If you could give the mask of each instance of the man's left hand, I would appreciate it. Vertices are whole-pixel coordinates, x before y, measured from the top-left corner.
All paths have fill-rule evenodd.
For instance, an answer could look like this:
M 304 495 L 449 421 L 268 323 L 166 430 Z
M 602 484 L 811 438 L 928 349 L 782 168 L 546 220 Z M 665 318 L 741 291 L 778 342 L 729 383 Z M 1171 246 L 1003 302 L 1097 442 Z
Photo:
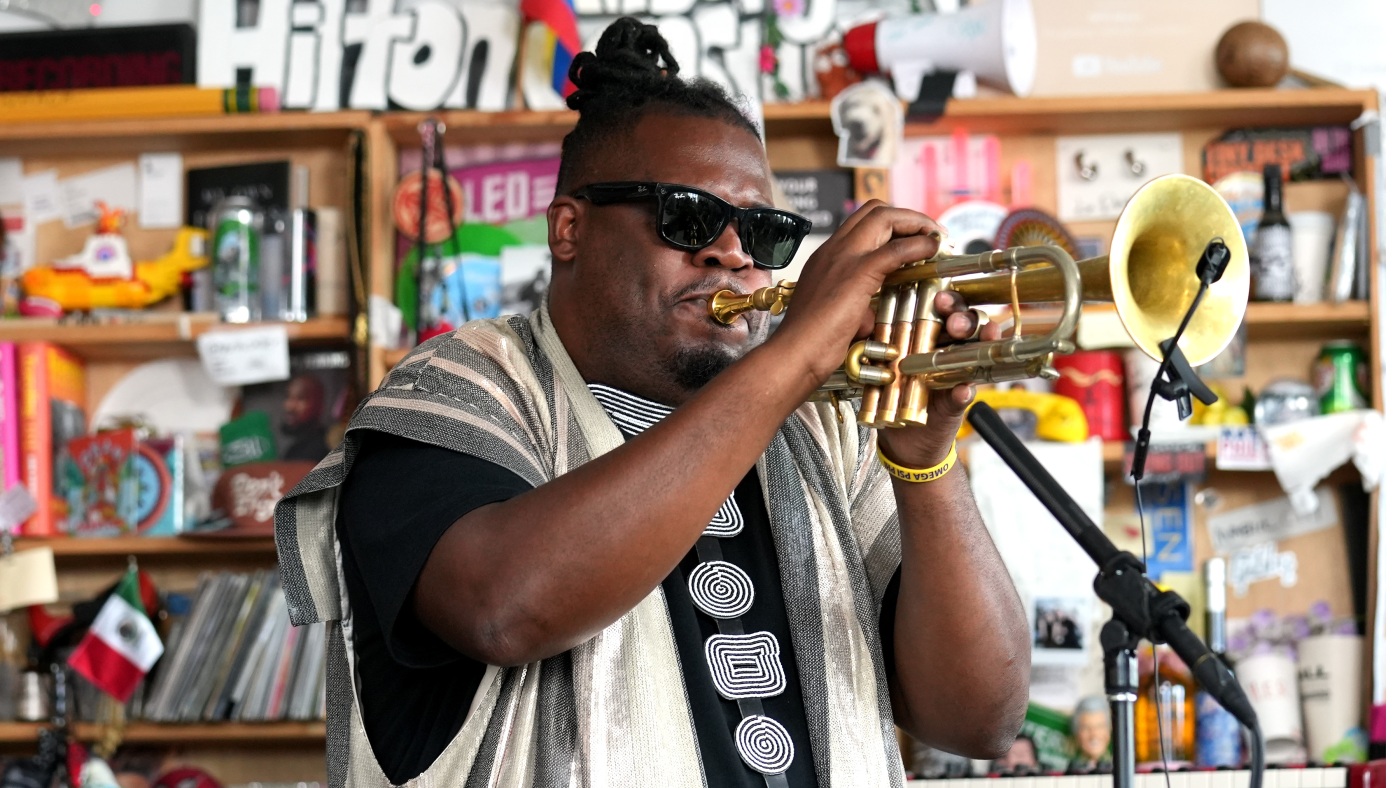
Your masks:
M 928 417 L 925 425 L 879 430 L 879 443 L 882 451 L 893 461 L 911 468 L 926 468 L 939 464 L 947 455 L 954 442 L 966 409 L 971 404 L 976 392 L 975 384 L 960 384 L 950 389 L 934 389 L 929 392 Z M 975 338 L 981 341 L 991 341 L 1001 338 L 1000 326 L 992 322 L 978 328 L 980 313 L 968 308 L 962 296 L 954 291 L 940 291 L 935 298 L 935 310 L 944 321 L 939 344 L 966 341 Z

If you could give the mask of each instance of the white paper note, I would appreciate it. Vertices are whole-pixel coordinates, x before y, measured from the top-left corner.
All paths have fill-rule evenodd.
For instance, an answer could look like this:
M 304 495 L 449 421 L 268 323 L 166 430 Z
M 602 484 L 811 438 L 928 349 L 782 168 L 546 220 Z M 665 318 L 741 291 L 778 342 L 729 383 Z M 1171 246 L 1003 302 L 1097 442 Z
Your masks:
M 27 220 L 32 227 L 60 217 L 62 212 L 59 200 L 57 174 L 55 170 L 47 170 L 25 176 L 22 180 L 23 201 Z
M 53 552 L 49 546 L 17 551 L 11 555 L 0 557 L 0 613 L 35 604 L 48 604 L 58 601 L 56 577 Z
M 182 158 L 179 153 L 154 153 L 141 155 L 139 164 L 138 201 L 139 224 L 143 228 L 177 228 L 183 223 L 183 169 Z
M 288 336 L 286 326 L 274 325 L 212 331 L 199 335 L 196 340 L 198 354 L 205 370 L 218 385 L 233 386 L 289 379 L 290 375 Z
M 0 157 L 0 205 L 9 205 L 22 204 L 24 200 L 22 163 L 20 159 L 15 157 Z
M 62 213 L 66 225 L 71 228 L 95 222 L 101 216 L 97 204 L 100 200 L 110 209 L 135 210 L 137 206 L 136 166 L 130 163 L 124 163 L 59 181 L 58 189 Z

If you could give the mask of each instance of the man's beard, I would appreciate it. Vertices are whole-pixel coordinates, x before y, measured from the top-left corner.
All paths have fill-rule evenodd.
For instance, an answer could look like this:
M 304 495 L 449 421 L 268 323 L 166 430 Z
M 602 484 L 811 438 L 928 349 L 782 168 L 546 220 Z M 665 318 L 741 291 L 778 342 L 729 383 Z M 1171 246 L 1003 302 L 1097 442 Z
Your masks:
M 673 381 L 685 391 L 695 392 L 714 379 L 742 355 L 742 351 L 715 346 L 689 347 L 677 350 L 666 362 L 666 369 Z

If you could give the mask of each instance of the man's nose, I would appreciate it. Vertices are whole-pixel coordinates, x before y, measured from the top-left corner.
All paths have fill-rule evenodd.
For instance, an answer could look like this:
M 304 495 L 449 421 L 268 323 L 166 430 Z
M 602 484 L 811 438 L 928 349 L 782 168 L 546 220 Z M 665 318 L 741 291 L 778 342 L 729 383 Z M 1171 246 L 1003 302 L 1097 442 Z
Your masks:
M 712 243 L 696 252 L 693 258 L 697 265 L 712 267 L 722 267 L 735 270 L 752 266 L 752 259 L 744 250 L 739 236 L 737 220 L 729 222 L 721 233 Z

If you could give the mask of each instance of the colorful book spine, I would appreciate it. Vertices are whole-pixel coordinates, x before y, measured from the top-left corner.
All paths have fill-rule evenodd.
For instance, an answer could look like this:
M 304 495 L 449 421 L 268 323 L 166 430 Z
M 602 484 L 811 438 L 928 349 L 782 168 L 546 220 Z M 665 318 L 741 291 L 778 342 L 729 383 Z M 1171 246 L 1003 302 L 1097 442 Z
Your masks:
M 15 342 L 0 342 L 0 482 L 6 490 L 20 482 L 22 476 L 22 460 L 20 450 L 19 384 L 16 355 L 17 349 Z
M 21 533 L 28 536 L 52 537 L 60 534 L 67 517 L 67 504 L 62 495 L 55 495 L 55 486 L 60 478 L 56 472 L 66 450 L 67 441 L 86 432 L 83 404 L 85 400 L 85 378 L 81 361 L 65 350 L 45 341 L 20 343 L 17 355 L 20 385 L 20 449 L 23 460 L 22 480 L 36 500 L 37 510 L 21 529 Z

